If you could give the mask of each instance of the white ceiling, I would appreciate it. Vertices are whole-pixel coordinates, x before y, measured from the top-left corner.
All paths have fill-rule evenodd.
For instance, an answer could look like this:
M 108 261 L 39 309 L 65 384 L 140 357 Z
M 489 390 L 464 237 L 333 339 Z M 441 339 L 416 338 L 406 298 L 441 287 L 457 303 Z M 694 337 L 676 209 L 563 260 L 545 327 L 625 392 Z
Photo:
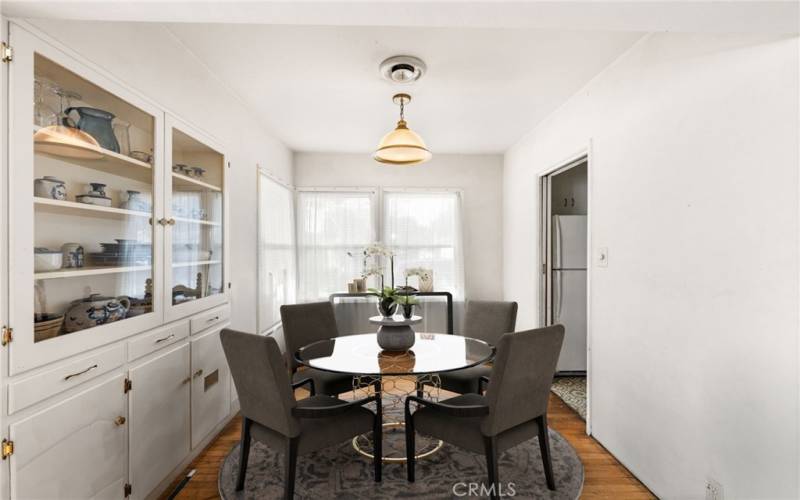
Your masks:
M 614 60 L 646 32 L 765 32 L 798 33 L 798 2 L 794 1 L 558 1 L 479 1 L 443 0 L 427 2 L 392 0 L 352 1 L 249 1 L 209 0 L 201 2 L 109 0 L 3 1 L 3 15 L 35 18 L 162 22 L 200 60 L 288 146 L 297 151 L 367 152 L 373 149 L 382 135 L 393 127 L 398 111 L 390 96 L 401 88 L 414 96 L 406 114 L 410 127 L 420 133 L 434 153 L 500 153 L 509 147 Z M 429 70 L 423 80 L 409 87 L 393 86 L 378 77 L 378 64 L 387 57 L 401 54 L 415 55 L 426 61 Z
M 397 120 L 398 108 L 390 102 L 392 94 L 403 89 L 413 96 L 406 115 L 410 127 L 420 133 L 434 153 L 499 153 L 504 151 L 636 41 L 642 34 L 626 32 L 578 32 L 519 29 L 275 26 L 185 23 L 168 25 L 170 30 L 250 107 L 294 151 L 368 152 L 374 148 L 383 134 L 391 130 Z M 429 70 L 422 80 L 410 86 L 393 85 L 379 78 L 378 64 L 387 57 L 401 54 L 415 55 L 426 62 Z

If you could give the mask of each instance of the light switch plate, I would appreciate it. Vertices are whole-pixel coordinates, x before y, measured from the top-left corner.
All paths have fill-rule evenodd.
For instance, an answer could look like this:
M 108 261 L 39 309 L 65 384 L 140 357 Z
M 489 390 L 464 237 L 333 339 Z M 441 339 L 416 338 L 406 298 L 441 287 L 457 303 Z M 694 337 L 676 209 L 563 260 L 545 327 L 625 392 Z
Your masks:
M 596 258 L 596 265 L 599 267 L 608 267 L 608 260 L 609 256 L 607 247 L 601 247 L 597 249 Z

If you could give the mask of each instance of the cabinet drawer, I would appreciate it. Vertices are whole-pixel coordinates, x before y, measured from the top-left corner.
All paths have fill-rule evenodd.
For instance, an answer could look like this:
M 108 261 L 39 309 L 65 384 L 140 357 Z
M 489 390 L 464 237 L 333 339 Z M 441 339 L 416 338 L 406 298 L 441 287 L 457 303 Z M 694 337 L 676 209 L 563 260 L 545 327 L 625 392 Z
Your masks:
M 121 343 L 115 346 L 81 358 L 61 366 L 21 380 L 10 383 L 8 387 L 9 409 L 10 414 L 30 406 L 49 397 L 83 383 L 120 366 L 125 362 L 124 351 L 124 344 Z
M 200 314 L 199 314 L 191 319 L 191 333 L 195 334 L 220 324 L 226 321 L 230 318 L 230 305 L 225 305 Z
M 189 336 L 189 323 L 185 321 L 157 329 L 128 341 L 128 361 L 132 361 L 157 350 L 175 343 Z

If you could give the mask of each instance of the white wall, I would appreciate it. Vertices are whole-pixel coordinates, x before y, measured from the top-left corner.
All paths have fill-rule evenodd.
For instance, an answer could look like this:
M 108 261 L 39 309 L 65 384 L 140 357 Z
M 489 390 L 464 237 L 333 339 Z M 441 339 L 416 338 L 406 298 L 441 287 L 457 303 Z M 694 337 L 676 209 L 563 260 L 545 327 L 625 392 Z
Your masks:
M 591 410 L 593 434 L 661 498 L 704 498 L 706 476 L 722 482 L 726 498 L 798 498 L 798 137 L 798 38 L 660 34 L 642 40 L 516 145 L 505 156 L 504 197 L 504 296 L 521 302 L 518 327 L 537 326 L 537 234 L 537 175 L 591 144 L 590 184 L 592 248 L 609 247 L 609 267 L 591 269 Z
M 435 187 L 463 189 L 463 206 L 465 287 L 467 298 L 476 299 L 500 299 L 502 295 L 502 155 L 438 155 L 434 153 L 433 159 L 425 164 L 409 167 L 394 167 L 375 163 L 370 154 L 296 153 L 294 159 L 296 187 Z
M 291 184 L 292 178 L 291 152 L 264 129 L 257 119 L 215 76 L 174 38 L 166 28 L 155 24 L 131 23 L 55 21 L 38 19 L 31 21 L 36 27 L 110 73 L 159 105 L 215 138 L 225 146 L 232 165 L 229 181 L 231 195 L 230 210 L 231 281 L 232 327 L 245 331 L 256 332 L 256 300 L 257 236 L 253 224 L 257 208 L 257 163 L 265 167 L 279 178 Z

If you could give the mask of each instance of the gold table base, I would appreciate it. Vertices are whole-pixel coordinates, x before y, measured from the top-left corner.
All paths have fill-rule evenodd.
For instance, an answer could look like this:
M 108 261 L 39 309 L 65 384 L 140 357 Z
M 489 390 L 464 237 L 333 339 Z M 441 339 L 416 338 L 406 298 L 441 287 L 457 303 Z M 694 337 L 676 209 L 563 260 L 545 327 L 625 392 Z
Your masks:
M 407 396 L 417 394 L 420 389 L 423 396 L 427 399 L 438 401 L 441 382 L 438 374 L 432 374 L 383 376 L 379 375 L 362 375 L 353 377 L 353 389 L 354 397 L 358 397 L 357 393 L 368 391 L 370 387 L 379 388 L 381 397 L 382 413 L 384 420 L 383 429 L 404 429 L 405 423 L 397 420 L 403 418 L 405 401 Z M 385 353 L 381 355 L 381 370 L 388 373 L 401 373 L 413 367 L 414 358 L 413 351 L 402 353 Z M 374 455 L 365 449 L 371 446 L 368 434 L 357 436 L 352 440 L 352 446 L 360 454 L 371 459 Z M 432 444 L 425 445 L 422 450 L 415 458 L 424 458 L 432 455 L 442 448 L 444 442 L 440 440 L 433 440 Z M 404 456 L 387 456 L 385 445 L 383 459 L 384 463 L 405 463 L 408 459 Z

